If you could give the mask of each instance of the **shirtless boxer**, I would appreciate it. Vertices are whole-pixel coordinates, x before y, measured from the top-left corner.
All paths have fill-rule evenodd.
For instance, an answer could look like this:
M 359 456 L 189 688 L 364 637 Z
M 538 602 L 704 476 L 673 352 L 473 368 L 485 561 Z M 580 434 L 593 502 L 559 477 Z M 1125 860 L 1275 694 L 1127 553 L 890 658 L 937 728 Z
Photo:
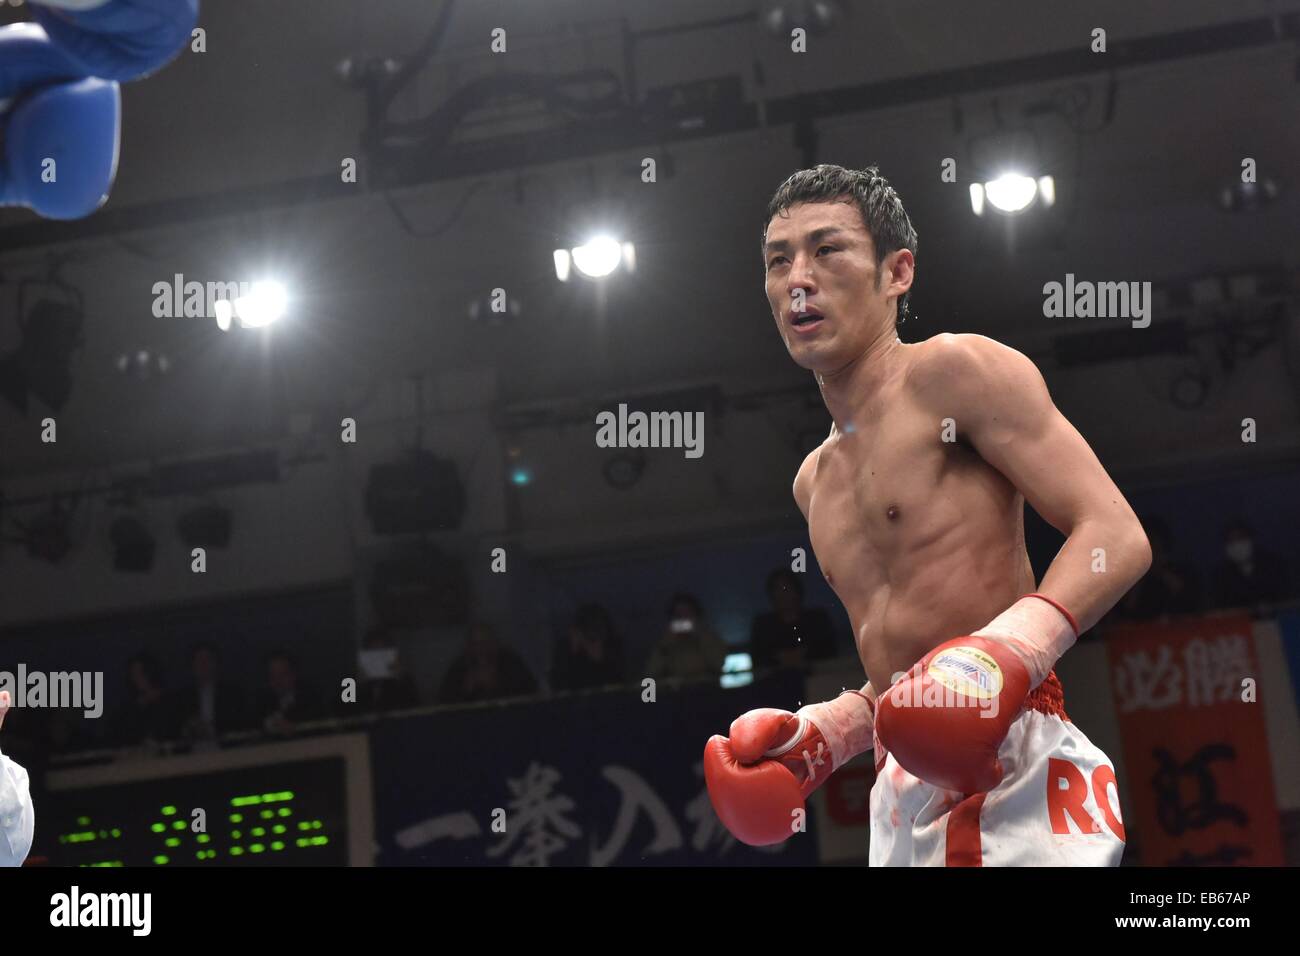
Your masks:
M 800 827 L 804 801 L 838 766 L 874 746 L 877 777 L 870 796 L 870 865 L 1117 865 L 1125 845 L 1114 772 L 1109 760 L 1067 717 L 1053 663 L 1147 571 L 1151 551 L 1136 516 L 1082 437 L 1053 405 L 1040 372 L 1025 356 L 984 336 L 946 334 L 904 345 L 895 332 L 914 279 L 916 234 L 895 191 L 875 168 L 858 171 L 824 165 L 791 175 L 769 203 L 763 246 L 768 302 L 791 358 L 814 374 L 833 422 L 830 434 L 799 468 L 793 487 L 820 567 L 849 614 L 868 684 L 794 713 L 771 709 L 751 710 L 705 746 L 705 773 L 714 810 L 736 838 L 755 846 L 780 842 Z M 1067 537 L 1037 590 L 1023 539 L 1024 501 Z

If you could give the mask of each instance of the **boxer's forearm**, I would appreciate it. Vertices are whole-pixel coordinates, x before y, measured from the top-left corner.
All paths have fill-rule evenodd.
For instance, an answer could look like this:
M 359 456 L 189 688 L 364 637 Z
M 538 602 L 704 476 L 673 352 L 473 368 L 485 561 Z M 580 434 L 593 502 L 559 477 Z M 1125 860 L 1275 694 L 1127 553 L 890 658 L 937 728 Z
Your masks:
M 803 707 L 798 714 L 812 720 L 823 734 L 831 751 L 833 768 L 837 768 L 864 751 L 872 749 L 876 695 L 869 681 L 860 691 L 843 691 L 839 696 L 828 701 Z
M 1077 622 L 1081 633 L 1091 627 L 1121 599 L 1146 572 L 1151 562 L 1151 550 L 1145 534 L 1137 520 L 1128 521 L 1110 520 L 1082 520 L 1070 530 L 1066 542 L 1049 567 L 1038 589 L 1070 610 Z

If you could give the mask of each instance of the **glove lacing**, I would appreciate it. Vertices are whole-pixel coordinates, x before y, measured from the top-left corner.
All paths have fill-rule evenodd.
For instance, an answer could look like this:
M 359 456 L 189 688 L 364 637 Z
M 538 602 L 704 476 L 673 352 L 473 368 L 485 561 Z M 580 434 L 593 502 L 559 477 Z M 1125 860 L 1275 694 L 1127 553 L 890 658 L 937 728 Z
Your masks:
M 824 740 L 819 734 L 815 753 L 810 752 L 808 748 L 804 748 L 799 756 L 803 759 L 807 773 L 807 782 L 815 784 L 817 776 L 817 767 L 825 765 L 827 748 Z M 787 742 L 764 752 L 764 758 L 780 758 L 788 754 L 806 734 L 808 721 L 803 715 L 796 715 L 798 719 L 798 724 Z
M 810 783 L 816 783 L 816 767 L 824 765 L 825 761 L 824 757 L 824 753 L 826 749 L 824 741 L 819 740 L 817 744 L 816 755 L 810 754 L 809 750 L 805 748 L 802 752 L 802 757 L 806 764 L 808 776 L 807 781 Z

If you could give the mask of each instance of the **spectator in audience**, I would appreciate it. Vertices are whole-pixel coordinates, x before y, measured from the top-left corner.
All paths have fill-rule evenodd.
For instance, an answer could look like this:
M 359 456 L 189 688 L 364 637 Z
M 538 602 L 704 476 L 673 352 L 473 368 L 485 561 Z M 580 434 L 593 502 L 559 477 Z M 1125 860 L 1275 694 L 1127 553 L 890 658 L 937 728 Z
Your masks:
M 537 689 L 536 680 L 521 657 L 514 651 L 498 641 L 492 627 L 483 621 L 470 626 L 464 649 L 451 663 L 440 687 L 439 703 L 465 703 L 534 694 Z
M 647 665 L 647 675 L 655 679 L 676 678 L 706 678 L 719 676 L 728 651 L 726 643 L 717 635 L 706 621 L 702 606 L 694 595 L 679 592 L 671 600 L 668 610 L 670 619 L 663 634 L 653 647 Z
M 803 608 L 803 589 L 799 576 L 784 566 L 771 571 L 767 579 L 766 588 L 773 610 L 757 615 L 752 622 L 750 646 L 752 662 L 755 669 L 776 667 L 797 668 L 809 660 L 832 658 L 836 653 L 831 620 L 822 608 Z
M 375 714 L 411 708 L 420 705 L 417 687 L 405 669 L 399 650 L 389 634 L 383 628 L 375 627 L 366 632 L 358 657 L 359 678 L 358 687 L 358 703 L 363 713 Z
M 167 739 L 175 725 L 169 702 L 164 689 L 160 665 L 152 654 L 146 651 L 131 658 L 127 666 L 127 686 L 125 703 L 116 716 L 116 724 L 112 736 L 115 745 L 127 747 L 156 743 Z
M 550 678 L 552 688 L 557 691 L 568 691 L 621 683 L 624 679 L 623 648 L 608 611 L 600 604 L 586 604 L 578 609 L 566 633 L 557 637 L 553 645 Z
M 269 733 L 284 734 L 291 733 L 297 724 L 320 719 L 325 716 L 319 695 L 310 684 L 300 679 L 295 661 L 286 651 L 278 650 L 267 657 L 267 690 L 263 693 L 258 710 L 259 722 L 262 728 Z
M 1273 551 L 1259 547 L 1252 526 L 1243 519 L 1237 518 L 1226 527 L 1223 535 L 1224 559 L 1216 569 L 1216 595 L 1220 605 L 1224 607 L 1239 608 L 1280 601 L 1287 597 L 1287 569 L 1284 559 Z
M 220 679 L 220 658 L 216 646 L 206 641 L 194 646 L 191 655 L 191 667 L 194 683 L 179 694 L 176 711 L 180 724 L 181 735 L 194 742 L 211 742 L 220 735 L 248 728 L 247 697 L 239 685 Z
M 1114 612 L 1115 616 L 1131 620 L 1150 620 L 1165 616 L 1195 613 L 1200 610 L 1200 582 L 1195 569 L 1185 561 L 1177 559 L 1173 551 L 1171 534 L 1165 522 L 1157 517 L 1149 517 L 1142 522 L 1151 546 L 1152 560 L 1150 568 L 1144 577 L 1121 599 Z

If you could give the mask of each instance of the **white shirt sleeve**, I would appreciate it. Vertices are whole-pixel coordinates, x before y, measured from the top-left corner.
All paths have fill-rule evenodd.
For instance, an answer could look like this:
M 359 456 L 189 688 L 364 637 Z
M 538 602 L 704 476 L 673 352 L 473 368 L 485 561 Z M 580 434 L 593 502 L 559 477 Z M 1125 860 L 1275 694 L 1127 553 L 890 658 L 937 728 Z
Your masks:
M 18 867 L 25 861 L 32 844 L 34 832 L 34 809 L 30 794 L 28 773 L 24 768 L 0 753 L 0 867 Z

